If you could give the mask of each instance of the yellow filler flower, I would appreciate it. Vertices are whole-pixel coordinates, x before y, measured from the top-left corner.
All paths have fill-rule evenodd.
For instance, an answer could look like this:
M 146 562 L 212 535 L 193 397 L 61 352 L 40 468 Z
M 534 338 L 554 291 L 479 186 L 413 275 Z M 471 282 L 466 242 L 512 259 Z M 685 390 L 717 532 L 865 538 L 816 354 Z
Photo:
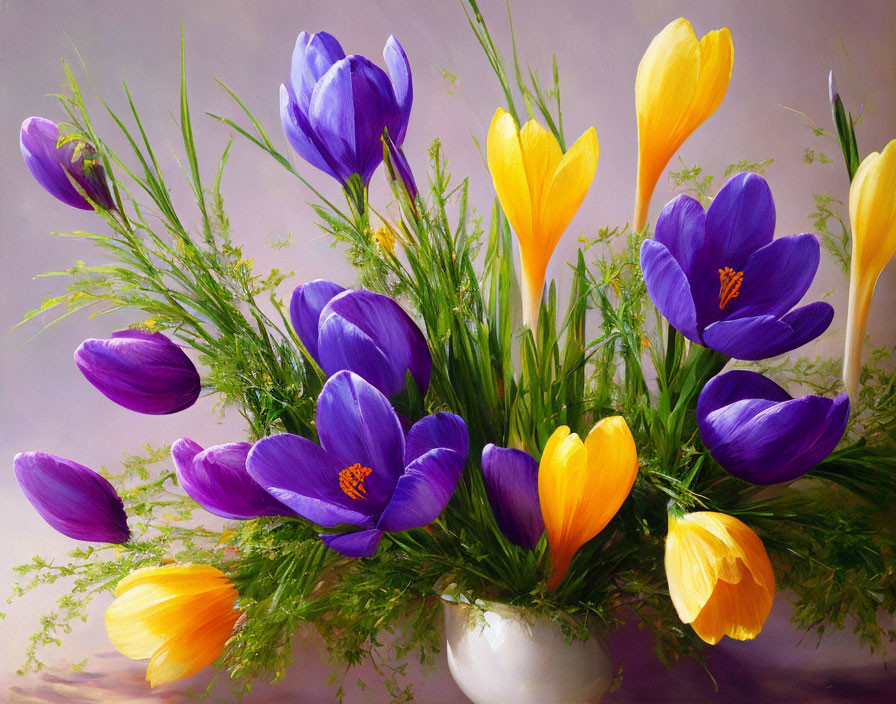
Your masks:
M 642 230 L 646 224 L 650 200 L 658 180 L 670 159 L 691 133 L 716 110 L 724 98 L 731 76 L 733 61 L 733 45 L 728 28 L 711 31 L 698 41 L 692 25 L 682 17 L 668 24 L 650 43 L 639 65 L 635 83 L 635 98 L 639 145 L 638 171 L 635 210 L 633 222 L 635 230 Z
M 679 517 L 669 514 L 669 525 L 665 551 L 665 567 L 671 599 L 682 622 L 689 623 L 700 638 L 710 644 L 716 644 L 725 635 L 738 640 L 750 640 L 758 635 L 771 609 L 775 592 L 775 580 L 771 564 L 761 540 L 748 526 L 731 516 L 714 512 L 695 512 Z
M 538 491 L 554 569 L 548 587 L 553 590 L 561 583 L 567 572 L 574 554 L 580 547 L 593 538 L 609 523 L 631 491 L 638 469 L 637 453 L 633 437 L 624 419 L 620 415 L 600 420 L 591 430 L 584 442 L 565 425 L 556 429 L 545 446 L 538 471 Z
M 125 577 L 116 588 L 116 598 L 106 611 L 105 622 L 109 638 L 117 650 L 130 659 L 150 659 L 146 678 L 153 687 L 193 675 L 217 659 L 231 635 L 240 612 L 234 609 L 238 594 L 234 586 L 222 572 L 210 566 L 173 564 L 161 567 L 139 569 Z
M 852 231 L 852 251 L 849 301 L 843 377 L 853 407 L 857 401 L 862 364 L 861 358 L 869 311 L 877 280 L 885 266 L 896 253 L 896 140 L 892 140 L 881 153 L 871 153 L 863 160 L 855 174 L 850 187 L 849 206 Z
M 559 240 L 581 204 L 595 176 L 599 149 L 595 129 L 591 127 L 563 154 L 557 139 L 534 120 L 530 120 L 519 130 L 513 117 L 502 109 L 497 109 L 490 126 L 487 139 L 487 161 L 499 201 L 517 236 L 520 246 L 523 322 L 534 331 L 537 324 L 547 265 Z

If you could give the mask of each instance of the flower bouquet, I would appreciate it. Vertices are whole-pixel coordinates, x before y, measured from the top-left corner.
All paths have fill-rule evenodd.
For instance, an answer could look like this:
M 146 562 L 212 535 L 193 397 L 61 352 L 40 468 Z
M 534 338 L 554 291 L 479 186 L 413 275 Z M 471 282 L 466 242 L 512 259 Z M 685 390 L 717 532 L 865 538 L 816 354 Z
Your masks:
M 474 702 L 595 702 L 613 681 L 604 639 L 618 625 L 635 620 L 653 634 L 657 655 L 670 665 L 728 637 L 747 641 L 760 633 L 778 590 L 787 590 L 797 626 L 822 632 L 848 624 L 873 651 L 893 635 L 884 614 L 896 610 L 893 508 L 896 497 L 896 376 L 882 347 L 862 366 L 865 326 L 877 278 L 896 250 L 896 141 L 862 158 L 854 127 L 830 78 L 834 125 L 850 178 L 848 229 L 831 199 L 821 202 L 816 234 L 775 236 L 775 204 L 760 163 L 735 163 L 716 194 L 694 168 L 672 176 L 697 197 L 678 195 L 650 219 L 652 192 L 678 148 L 723 101 L 733 67 L 733 40 L 726 28 L 698 37 L 686 19 L 673 20 L 648 46 L 635 76 L 638 170 L 633 222 L 582 240 L 564 303 L 546 265 L 588 191 L 599 163 L 595 128 L 572 140 L 564 133 L 556 60 L 550 84 L 504 61 L 474 0 L 466 0 L 468 20 L 506 99 L 492 117 L 483 154 L 498 198 L 485 211 L 474 207 L 467 181 L 453 179 L 438 139 L 426 155 L 403 152 L 414 100 L 411 64 L 396 37 L 384 45 L 384 65 L 349 53 L 329 33 L 299 34 L 280 94 L 281 125 L 299 163 L 334 177 L 346 199 L 316 190 L 241 100 L 231 92 L 242 119 L 210 115 L 274 160 L 312 194 L 321 229 L 345 252 L 357 273 L 357 282 L 297 281 L 277 270 L 260 275 L 231 237 L 222 191 L 230 143 L 211 172 L 197 158 L 183 51 L 179 115 L 184 173 L 197 209 L 178 210 L 128 87 L 126 115 L 100 103 L 119 133 L 99 135 L 76 76 L 67 65 L 62 124 L 34 116 L 22 124 L 21 147 L 28 169 L 47 191 L 70 206 L 95 211 L 101 228 L 68 235 L 91 241 L 106 258 L 70 268 L 66 290 L 26 316 L 128 310 L 134 326 L 82 344 L 74 353 L 77 369 L 108 399 L 138 414 L 175 414 L 209 393 L 245 420 L 245 437 L 207 448 L 194 435 L 126 457 L 120 469 L 99 473 L 70 459 L 33 451 L 15 457 L 15 474 L 27 499 L 52 527 L 82 544 L 64 565 L 39 558 L 20 568 L 19 595 L 43 583 L 71 578 L 73 586 L 32 639 L 25 669 L 106 591 L 115 594 L 104 618 L 112 645 L 128 657 L 147 661 L 150 686 L 185 678 L 216 662 L 243 692 L 258 678 L 283 676 L 294 635 L 305 625 L 319 632 L 334 663 L 350 666 L 371 658 L 395 702 L 411 699 L 400 661 L 411 653 L 426 663 L 443 645 L 458 684 Z M 825 300 L 799 306 L 819 266 L 823 246 L 843 265 L 850 281 L 844 360 L 799 356 L 795 352 L 827 330 L 835 311 Z M 392 203 L 370 203 L 368 185 L 380 173 L 391 184 Z M 844 224 L 842 236 L 827 229 L 830 218 Z

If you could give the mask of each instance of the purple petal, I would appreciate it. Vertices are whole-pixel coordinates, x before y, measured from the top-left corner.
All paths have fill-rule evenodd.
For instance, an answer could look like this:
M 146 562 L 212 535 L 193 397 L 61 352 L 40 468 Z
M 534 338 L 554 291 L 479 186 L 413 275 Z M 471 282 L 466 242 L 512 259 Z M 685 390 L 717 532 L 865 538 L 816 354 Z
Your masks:
M 427 525 L 438 517 L 450 499 L 463 470 L 466 458 L 453 450 L 445 448 L 436 448 L 417 459 L 409 465 L 399 480 L 389 503 L 381 515 L 377 528 L 384 531 L 397 532 Z
M 84 466 L 65 458 L 41 452 L 19 453 L 14 459 L 14 472 L 22 491 L 41 517 L 52 527 L 62 534 L 74 539 L 94 542 L 115 543 L 125 543 L 131 538 L 122 501 L 110 483 L 100 475 Z
M 292 58 L 291 65 L 290 78 L 298 107 L 303 114 L 307 115 L 312 94 L 317 83 L 335 62 L 345 58 L 345 54 L 337 39 L 326 32 L 318 32 L 310 35 L 306 32 L 301 32 L 297 39 Z
M 501 448 L 489 443 L 482 451 L 482 471 L 487 496 L 497 523 L 502 532 L 514 543 L 528 549 L 534 549 L 545 528 L 540 506 L 538 490 L 538 463 L 532 456 L 521 450 Z
M 286 136 L 293 149 L 305 160 L 313 166 L 340 181 L 345 182 L 341 174 L 327 148 L 316 136 L 308 120 L 307 114 L 302 111 L 291 88 L 281 84 L 280 91 L 280 112 L 282 125 Z
M 404 141 L 409 120 L 413 99 L 412 78 L 410 64 L 402 47 L 394 36 L 390 36 L 386 43 L 383 53 L 400 115 L 398 132 L 393 136 L 396 145 L 401 146 Z
M 400 180 L 411 200 L 416 200 L 418 193 L 418 188 L 409 164 L 402 149 L 396 145 L 391 136 L 387 132 L 385 139 L 394 173 L 390 172 L 389 176 L 393 181 Z
M 328 547 L 347 557 L 370 557 L 374 555 L 383 534 L 382 530 L 372 529 L 340 535 L 323 534 L 319 536 Z
M 320 317 L 321 312 L 330 300 L 346 289 L 337 284 L 323 279 L 319 279 L 297 286 L 293 293 L 290 302 L 290 316 L 292 324 L 302 343 L 314 359 L 319 362 L 318 347 L 318 340 Z
M 404 468 L 405 439 L 399 420 L 385 396 L 362 378 L 348 371 L 342 371 L 331 377 L 324 386 L 319 397 L 316 418 L 321 445 L 339 466 L 339 471 L 358 464 L 366 474 L 363 483 L 366 498 L 357 501 L 370 508 L 365 510 L 372 514 L 382 511 L 396 486 Z
M 398 303 L 386 296 L 362 290 L 348 291 L 333 298 L 322 311 L 318 342 L 321 367 L 328 375 L 344 369 L 355 372 L 389 397 L 405 389 L 406 373 L 410 372 L 423 396 L 427 392 L 431 370 L 431 358 L 425 337 L 419 328 Z
M 724 312 L 726 319 L 764 315 L 781 316 L 788 312 L 807 292 L 814 278 L 820 259 L 820 248 L 816 237 L 810 233 L 780 238 L 757 250 L 750 257 L 743 271 L 744 275 L 739 296 L 732 299 Z
M 705 213 L 699 201 L 685 195 L 679 195 L 665 206 L 657 219 L 654 240 L 667 248 L 688 278 L 692 275 L 694 263 L 704 243 Z
M 30 117 L 23 122 L 20 133 L 20 148 L 27 167 L 38 182 L 52 195 L 66 204 L 79 209 L 92 210 L 93 206 L 78 192 L 69 179 L 69 174 L 91 199 L 107 209 L 113 207 L 113 201 L 106 182 L 104 169 L 97 162 L 88 166 L 86 160 L 95 161 L 96 155 L 92 147 L 82 143 L 76 158 L 76 144 L 69 142 L 58 148 L 59 128 L 56 123 L 42 117 Z
M 380 511 L 368 499 L 351 497 L 340 487 L 340 472 L 346 466 L 309 440 L 292 434 L 281 434 L 262 439 L 257 442 L 249 453 L 247 461 L 248 474 L 276 499 L 307 519 L 324 526 L 333 526 L 344 523 L 366 526 L 371 525 Z
M 198 398 L 201 388 L 200 377 L 194 365 L 181 348 L 161 333 L 152 333 L 136 330 L 125 330 L 114 333 L 108 340 L 93 339 L 84 341 L 73 354 L 76 364 L 87 380 L 109 399 L 126 408 L 140 413 L 157 415 L 174 413 L 190 407 Z
M 350 56 L 335 63 L 316 85 L 309 105 L 308 120 L 310 128 L 327 149 L 332 158 L 337 177 L 344 183 L 355 173 L 360 173 L 355 140 L 355 103 L 353 98 L 352 67 Z
M 828 303 L 819 301 L 796 309 L 779 319 L 770 315 L 719 321 L 707 327 L 703 332 L 703 339 L 707 346 L 733 358 L 751 361 L 763 360 L 794 350 L 821 335 L 831 323 L 834 311 Z
M 754 173 L 741 173 L 732 177 L 717 194 L 706 213 L 706 246 L 711 252 L 716 268 L 731 267 L 738 271 L 742 271 L 750 255 L 757 249 L 772 241 L 775 224 L 775 208 L 771 192 L 765 179 Z
M 171 451 L 180 485 L 188 495 L 210 513 L 229 519 L 244 520 L 264 516 L 294 516 L 293 511 L 276 500 L 247 473 L 246 460 L 252 445 L 246 442 L 231 443 L 211 447 L 205 450 L 188 438 L 182 438 L 172 445 Z
M 684 272 L 670 251 L 660 242 L 653 240 L 645 240 L 641 246 L 640 263 L 646 287 L 652 301 L 672 326 L 693 342 L 702 343 L 698 332 L 696 312 L 689 284 Z
M 757 484 L 769 484 L 793 480 L 809 470 L 833 451 L 845 431 L 849 407 L 846 393 L 834 400 L 812 395 L 793 400 L 777 385 L 752 372 L 738 372 L 736 377 L 729 379 L 731 372 L 713 380 L 714 387 L 709 390 L 713 398 L 697 405 L 701 436 L 717 462 L 733 475 Z M 737 398 L 751 389 L 756 393 L 782 400 Z M 737 400 L 713 410 L 708 409 L 717 401 L 726 397 Z
M 404 461 L 405 465 L 409 465 L 422 456 L 433 449 L 442 448 L 453 450 L 466 460 L 469 444 L 467 426 L 461 417 L 450 413 L 438 413 L 425 417 L 412 426 L 407 435 Z

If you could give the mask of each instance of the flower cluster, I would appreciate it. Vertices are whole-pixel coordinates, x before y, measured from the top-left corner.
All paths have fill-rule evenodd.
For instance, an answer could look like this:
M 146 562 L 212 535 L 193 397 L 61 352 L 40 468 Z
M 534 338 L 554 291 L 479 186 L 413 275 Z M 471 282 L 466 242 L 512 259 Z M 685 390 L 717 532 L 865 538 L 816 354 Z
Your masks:
M 775 236 L 775 207 L 769 183 L 756 172 L 732 175 L 707 206 L 683 194 L 662 207 L 649 238 L 650 198 L 661 174 L 688 136 L 720 106 L 729 84 L 735 51 L 727 28 L 697 38 L 689 22 L 678 18 L 654 37 L 634 80 L 639 147 L 634 226 L 640 239 L 639 278 L 663 322 L 655 332 L 666 340 L 654 392 L 644 380 L 637 404 L 585 393 L 601 382 L 614 387 L 614 346 L 603 369 L 585 342 L 585 310 L 608 300 L 580 263 L 568 316 L 558 328 L 554 287 L 545 295 L 548 262 L 589 191 L 598 166 L 598 138 L 592 126 L 566 149 L 560 128 L 530 120 L 521 126 L 512 104 L 495 112 L 487 133 L 486 160 L 507 228 L 497 211 L 481 282 L 462 227 L 455 234 L 438 219 L 447 198 L 428 206 L 403 153 L 413 98 L 410 61 L 392 36 L 383 51 L 388 73 L 363 56 L 347 54 L 333 35 L 300 33 L 279 99 L 283 130 L 297 155 L 338 182 L 351 209 L 349 214 L 321 209 L 329 226 L 356 237 L 354 256 L 376 258 L 385 273 L 379 290 L 348 288 L 322 278 L 298 285 L 282 315 L 286 330 L 268 329 L 252 299 L 250 330 L 300 382 L 270 403 L 263 434 L 207 448 L 186 436 L 172 442 L 171 455 L 179 488 L 207 512 L 228 521 L 255 522 L 272 531 L 297 522 L 307 525 L 335 580 L 384 556 L 400 554 L 407 570 L 438 565 L 447 581 L 472 570 L 488 597 L 507 589 L 507 573 L 520 579 L 518 600 L 586 604 L 582 584 L 600 580 L 604 596 L 648 558 L 657 513 L 667 530 L 662 554 L 669 597 L 679 618 L 707 643 L 757 637 L 773 605 L 776 581 L 771 559 L 758 535 L 725 500 L 732 493 L 798 481 L 832 454 L 844 438 L 860 386 L 862 342 L 876 279 L 896 251 L 896 141 L 865 159 L 855 172 L 849 197 L 853 253 L 842 395 L 796 397 L 759 371 L 723 369 L 731 359 L 757 363 L 796 350 L 826 332 L 836 312 L 825 300 L 799 305 L 812 286 L 822 253 L 815 234 Z M 238 590 L 242 553 L 230 565 L 166 564 L 137 570 L 120 580 L 105 618 L 110 640 L 124 656 L 149 660 L 147 678 L 153 686 L 191 675 L 216 660 L 249 615 L 250 600 Z M 100 393 L 128 411 L 153 415 L 183 412 L 215 388 L 216 350 L 170 326 L 185 346 L 138 320 L 132 328 L 83 342 L 73 354 L 77 368 Z M 25 496 L 52 527 L 72 539 L 127 546 L 133 538 L 123 501 L 107 478 L 77 462 L 40 451 L 16 456 L 15 474 Z M 90 145 L 79 132 L 35 116 L 22 125 L 21 144 L 27 167 L 43 187 L 68 206 L 99 211 L 111 224 L 129 223 L 102 144 Z M 381 161 L 400 203 L 399 222 L 373 226 L 367 188 Z M 279 384 L 268 365 L 253 378 L 252 395 Z M 300 399 L 311 409 L 303 423 L 290 425 L 288 413 Z M 515 288 L 510 230 L 519 244 L 519 297 Z M 202 377 L 186 345 L 199 350 L 211 373 Z M 513 565 L 498 579 L 479 561 Z M 710 490 L 721 481 L 738 489 L 723 496 Z M 243 339 L 236 335 L 229 361 L 241 356 Z M 222 290 L 209 283 L 201 295 L 212 297 Z M 699 488 L 693 477 L 715 471 Z

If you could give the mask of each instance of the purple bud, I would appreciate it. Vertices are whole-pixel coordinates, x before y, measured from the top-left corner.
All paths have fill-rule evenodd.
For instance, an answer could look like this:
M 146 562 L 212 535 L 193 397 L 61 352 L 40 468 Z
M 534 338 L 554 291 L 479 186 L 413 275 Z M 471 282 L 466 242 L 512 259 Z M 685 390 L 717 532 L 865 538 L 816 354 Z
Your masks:
M 837 87 L 835 77 L 832 69 L 829 73 L 829 101 L 833 104 L 840 99 L 839 92 Z
M 487 495 L 497 523 L 502 532 L 514 543 L 528 549 L 534 549 L 545 528 L 540 506 L 538 490 L 538 464 L 534 458 L 522 450 L 503 448 L 488 443 L 482 451 L 482 472 Z
M 69 175 L 91 200 L 105 209 L 112 209 L 114 205 L 106 180 L 104 170 L 98 159 L 95 149 L 90 145 L 79 140 L 70 141 L 57 148 L 60 133 L 58 124 L 41 117 L 30 117 L 23 122 L 20 134 L 20 147 L 27 167 L 38 182 L 52 195 L 66 204 L 79 209 L 92 210 L 92 206 L 71 182 Z
M 179 483 L 186 493 L 208 512 L 229 519 L 246 520 L 263 516 L 295 516 L 294 512 L 275 499 L 253 480 L 246 470 L 246 459 L 253 444 L 246 442 L 229 443 L 204 449 L 189 438 L 182 438 L 173 444 L 171 450 Z
M 392 182 L 401 181 L 411 200 L 415 201 L 418 194 L 417 186 L 412 172 L 402 149 L 394 143 L 390 135 L 386 132 L 383 138 L 388 151 L 388 173 L 389 177 Z
M 41 452 L 19 453 L 14 459 L 14 471 L 18 482 L 25 496 L 44 520 L 57 531 L 73 539 L 95 542 L 114 543 L 125 543 L 131 538 L 122 501 L 110 483 L 103 477 L 92 470 L 69 459 Z
M 140 413 L 158 415 L 174 413 L 190 407 L 198 398 L 201 388 L 200 377 L 194 365 L 181 348 L 161 333 L 151 333 L 138 330 L 124 330 L 115 333 L 108 340 L 92 339 L 84 341 L 73 354 L 76 364 L 87 380 L 109 399 L 126 408 Z

